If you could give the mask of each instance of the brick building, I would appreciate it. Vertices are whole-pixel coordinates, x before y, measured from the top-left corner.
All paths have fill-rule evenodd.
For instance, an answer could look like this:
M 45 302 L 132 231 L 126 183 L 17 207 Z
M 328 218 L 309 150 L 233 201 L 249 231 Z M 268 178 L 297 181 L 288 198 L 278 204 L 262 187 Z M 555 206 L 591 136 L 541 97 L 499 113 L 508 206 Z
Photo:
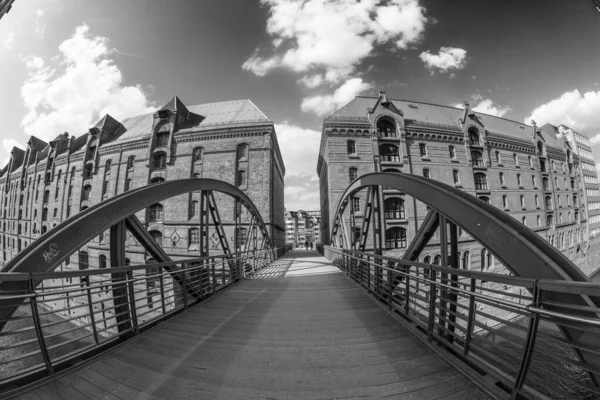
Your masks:
M 358 97 L 324 120 L 317 171 L 319 177 L 321 206 L 321 241 L 328 245 L 338 203 L 349 183 L 359 176 L 370 172 L 391 171 L 421 175 L 453 185 L 505 211 L 535 231 L 571 258 L 587 275 L 595 269 L 598 246 L 591 246 L 596 232 L 600 229 L 600 211 L 596 211 L 599 188 L 588 137 L 576 130 L 579 141 L 569 140 L 564 127 L 559 129 L 550 125 L 539 127 L 476 112 L 465 103 L 465 109 L 401 100 L 389 100 L 383 91 L 378 97 Z M 383 210 L 381 223 L 385 231 L 385 246 L 389 253 L 401 255 L 414 236 L 427 211 L 424 204 L 401 192 L 384 188 L 379 194 Z M 462 266 L 491 272 L 504 270 L 494 257 L 465 233 L 460 231 L 460 261 Z M 350 203 L 356 214 L 355 235 L 359 235 L 366 193 L 362 190 Z M 440 262 L 439 245 L 435 245 L 436 235 L 420 260 L 427 262 Z M 351 207 L 347 207 L 343 220 L 349 221 Z M 370 237 L 366 247 L 373 245 Z M 346 235 L 354 234 L 346 229 Z
M 273 124 L 250 100 L 227 101 L 187 107 L 175 97 L 157 112 L 117 121 L 107 114 L 88 132 L 76 138 L 65 132 L 48 143 L 34 137 L 30 137 L 25 150 L 13 148 L 9 162 L 0 172 L 0 246 L 2 250 L 0 265 L 4 264 L 48 230 L 82 210 L 116 195 L 138 187 L 167 180 L 194 178 L 209 178 L 221 180 L 237 186 L 247 194 L 259 210 L 275 245 L 285 245 L 284 192 L 284 178 L 285 170 Z M 136 214 L 173 260 L 189 258 L 199 254 L 199 193 L 188 193 L 152 205 Z M 98 236 L 65 261 L 58 270 L 105 268 L 110 265 L 108 232 Z M 214 192 L 229 245 L 233 250 L 235 201 L 229 196 Z M 127 241 L 126 262 L 133 264 L 145 264 L 153 261 L 131 236 Z M 51 304 L 51 308 L 61 310 L 65 317 L 71 317 L 70 307 L 77 306 L 77 300 L 66 295 Z M 241 225 L 237 233 L 240 249 L 246 245 L 250 216 L 242 206 Z M 223 254 L 215 230 L 211 229 L 209 254 Z M 94 301 L 99 301 L 98 312 L 106 310 L 101 293 L 94 294 Z M 148 284 L 148 307 L 153 309 L 153 286 Z M 43 285 L 70 284 L 48 279 Z M 81 325 L 86 321 L 74 319 L 73 323 Z
M 260 212 L 275 245 L 283 245 L 285 241 L 285 228 L 283 196 L 285 170 L 273 124 L 249 99 L 197 105 L 188 108 L 176 96 L 156 113 L 132 117 L 120 122 L 107 115 L 86 133 L 76 138 L 65 132 L 48 143 L 31 136 L 24 151 L 13 147 L 9 163 L 0 171 L 0 224 L 2 228 L 0 265 L 3 265 L 43 233 L 87 207 L 134 188 L 167 180 L 190 178 L 214 178 L 233 184 L 245 191 Z M 199 253 L 199 221 L 198 192 L 174 197 L 138 213 L 152 235 L 175 260 Z M 109 235 L 101 234 L 67 261 L 64 268 L 102 268 L 107 267 Z M 230 244 L 234 236 L 234 200 L 226 195 L 214 193 Z M 147 263 L 144 250 L 130 237 L 127 250 L 128 261 L 132 263 Z M 241 247 L 245 244 L 250 217 L 242 206 L 242 226 L 238 232 Z M 214 230 L 210 239 L 211 245 L 210 254 L 219 254 L 221 250 Z
M 314 243 L 320 243 L 320 211 L 305 211 L 301 210 L 297 211 L 291 211 L 285 210 L 286 228 L 286 244 L 292 244 L 296 247 L 303 246 L 305 242 Z

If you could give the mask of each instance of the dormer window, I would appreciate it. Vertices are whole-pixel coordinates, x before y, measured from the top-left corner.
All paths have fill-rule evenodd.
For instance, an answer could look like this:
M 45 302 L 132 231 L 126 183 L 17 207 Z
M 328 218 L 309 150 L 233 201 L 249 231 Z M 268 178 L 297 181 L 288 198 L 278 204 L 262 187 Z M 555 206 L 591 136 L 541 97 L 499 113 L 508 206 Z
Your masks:
M 380 137 L 391 138 L 393 138 L 397 137 L 395 124 L 391 121 L 387 119 L 382 119 L 377 122 L 377 127 L 378 133 Z
M 470 145 L 473 146 L 480 146 L 480 140 L 478 130 L 474 128 L 470 128 L 468 131 L 469 141 Z
M 168 110 L 159 110 L 158 113 L 159 118 L 161 119 L 165 119 L 167 118 L 169 114 Z
M 157 134 L 157 138 L 156 147 L 164 147 L 168 146 L 169 136 L 169 132 L 161 132 Z

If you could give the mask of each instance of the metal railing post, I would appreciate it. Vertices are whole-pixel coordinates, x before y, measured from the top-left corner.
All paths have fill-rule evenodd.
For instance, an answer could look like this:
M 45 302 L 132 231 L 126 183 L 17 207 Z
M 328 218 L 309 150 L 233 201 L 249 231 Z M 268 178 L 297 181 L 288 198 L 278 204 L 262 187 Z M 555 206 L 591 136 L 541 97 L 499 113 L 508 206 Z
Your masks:
M 214 257 L 212 257 L 208 260 L 210 260 L 210 264 L 212 280 L 212 288 L 213 294 L 215 294 L 217 289 L 216 290 L 217 285 L 216 278 L 215 266 Z
M 427 335 L 429 341 L 432 341 L 433 329 L 434 325 L 435 313 L 436 289 L 436 276 L 437 272 L 433 268 L 429 268 L 430 291 L 429 298 L 429 307 L 428 326 Z
M 184 309 L 187 309 L 188 305 L 187 286 L 185 276 L 184 266 L 182 262 L 180 270 L 180 277 L 181 281 L 182 289 L 184 304 Z
M 476 279 L 471 277 L 470 286 L 469 305 L 468 314 L 468 318 L 466 335 L 464 348 L 463 353 L 465 356 L 468 355 L 470 343 L 472 338 L 472 334 L 474 326 L 475 314 L 476 314 L 475 299 Z
M 161 296 L 161 303 L 163 314 L 166 314 L 165 292 L 164 283 L 164 279 L 162 271 L 160 274 L 160 281 L 159 281 Z
M 33 277 L 30 273 L 28 282 L 29 292 L 33 295 L 29 299 L 32 313 L 32 317 L 38 340 L 38 344 L 47 370 L 49 374 L 53 374 L 54 372 L 53 366 L 51 361 L 43 333 L 41 322 L 37 306 L 37 294 L 35 291 L 35 285 L 33 279 Z
M 527 334 L 526 343 L 524 348 L 524 352 L 520 367 L 519 372 L 515 381 L 513 389 L 511 393 L 511 399 L 516 399 L 520 390 L 523 386 L 528 369 L 529 368 L 537 335 L 537 331 L 539 323 L 540 316 L 537 311 L 529 311 L 531 312 L 529 328 Z M 533 292 L 532 307 L 539 308 L 541 301 L 541 289 L 538 288 L 538 280 L 535 280 L 533 287 Z
M 137 313 L 135 297 L 135 290 L 133 280 L 133 270 L 129 269 L 126 274 L 128 282 L 127 284 L 129 295 L 130 308 L 131 312 L 131 317 L 135 335 L 139 334 L 139 330 L 137 318 Z
M 95 317 L 92 301 L 89 271 L 88 271 L 87 275 L 86 288 L 88 303 L 90 316 L 90 320 L 92 327 L 93 334 L 96 344 L 99 344 L 99 339 L 97 330 L 96 326 Z
M 388 305 L 389 309 L 392 310 L 393 297 L 393 274 L 391 269 L 387 269 L 387 275 L 388 297 L 387 295 Z
M 372 291 L 371 286 L 371 264 L 370 260 L 371 258 L 368 254 L 367 256 L 367 261 L 366 265 L 367 271 L 367 287 L 370 292 Z
M 406 273 L 404 277 L 405 279 L 405 308 L 404 306 L 405 315 L 408 316 L 409 314 L 409 308 L 410 300 L 409 287 L 410 289 L 409 282 L 410 270 L 411 266 L 409 265 L 405 265 L 404 267 L 405 273 Z

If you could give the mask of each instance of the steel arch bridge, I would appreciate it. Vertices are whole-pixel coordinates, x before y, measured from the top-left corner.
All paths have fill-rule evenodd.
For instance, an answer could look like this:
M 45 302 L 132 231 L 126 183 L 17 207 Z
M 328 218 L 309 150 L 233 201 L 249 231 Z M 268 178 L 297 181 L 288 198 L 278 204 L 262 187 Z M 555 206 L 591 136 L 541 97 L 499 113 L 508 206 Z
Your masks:
M 225 234 L 213 192 L 219 192 L 232 196 L 236 201 L 236 210 L 242 205 L 247 208 L 251 216 L 250 230 L 251 238 L 256 242 L 258 231 L 262 236 L 260 248 L 270 247 L 272 242 L 267 229 L 257 208 L 246 194 L 234 186 L 222 181 L 213 179 L 187 179 L 170 181 L 143 187 L 121 194 L 80 212 L 45 234 L 8 262 L 0 272 L 23 273 L 51 273 L 69 256 L 102 232 L 110 229 L 110 256 L 111 266 L 125 266 L 125 243 L 127 230 L 142 245 L 152 258 L 160 263 L 174 262 L 147 231 L 135 213 L 163 200 L 175 196 L 192 192 L 200 192 L 200 227 L 201 257 L 208 257 L 210 217 L 219 237 L 220 244 L 226 257 L 231 258 L 233 254 Z M 0 291 L 11 293 L 26 293 L 32 289 L 30 282 L 18 281 L 0 281 Z M 25 298 L 15 298 L 0 309 L 0 330 Z M 235 211 L 236 229 L 240 224 L 240 212 Z M 166 264 L 165 269 L 169 270 L 173 267 Z M 183 284 L 177 275 L 174 279 Z M 253 243 L 249 239 L 246 244 Z
M 459 269 L 458 248 L 458 227 L 462 228 L 488 250 L 515 276 L 541 281 L 548 280 L 568 282 L 584 286 L 589 285 L 587 277 L 563 254 L 533 231 L 506 213 L 472 195 L 444 183 L 415 175 L 395 172 L 377 172 L 360 176 L 350 184 L 341 197 L 336 210 L 330 239 L 334 247 L 355 251 L 359 262 L 363 258 L 369 234 L 373 235 L 374 255 L 381 255 L 384 250 L 383 238 L 384 228 L 381 224 L 381 207 L 379 195 L 380 188 L 394 189 L 425 203 L 429 210 L 414 237 L 401 258 L 395 261 L 398 269 L 403 269 L 403 262 L 414 263 L 439 228 L 440 240 L 441 266 Z M 567 313 L 584 318 L 599 320 L 600 291 L 578 291 L 573 289 L 564 291 L 548 291 L 544 293 L 545 308 L 550 312 Z M 600 329 L 583 329 L 579 323 L 558 325 L 566 338 L 573 343 L 573 349 L 583 363 L 590 367 L 589 375 L 596 386 L 600 381 L 600 353 L 597 348 L 600 340 Z M 348 235 L 343 215 L 353 196 L 363 189 L 367 189 L 365 214 L 362 221 L 360 239 L 353 234 Z M 354 208 L 350 207 L 350 232 L 356 227 Z M 394 286 L 398 286 L 408 274 L 395 277 Z M 525 355 L 523 363 L 528 365 L 532 352 Z M 540 320 L 534 319 L 531 331 L 535 331 Z M 522 384 L 523 376 L 519 376 L 517 385 Z M 459 275 L 453 275 L 451 279 L 457 280 Z M 530 288 L 531 293 L 538 288 Z

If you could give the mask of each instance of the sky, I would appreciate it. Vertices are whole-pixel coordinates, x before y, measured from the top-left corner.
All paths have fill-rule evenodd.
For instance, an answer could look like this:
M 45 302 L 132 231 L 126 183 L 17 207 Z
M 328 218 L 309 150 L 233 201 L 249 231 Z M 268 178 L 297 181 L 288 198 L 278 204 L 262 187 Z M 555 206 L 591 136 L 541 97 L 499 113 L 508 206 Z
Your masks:
M 387 91 L 388 97 L 456 106 L 467 100 L 475 110 L 522 122 L 566 124 L 585 131 L 592 140 L 595 159 L 600 167 L 600 15 L 592 0 L 206 0 L 202 1 L 184 0 L 16 0 L 11 11 L 0 20 L 0 119 L 4 123 L 0 135 L 0 166 L 8 161 L 13 146 L 24 148 L 30 134 L 48 141 L 64 131 L 79 137 L 107 113 L 119 120 L 155 110 L 176 95 L 187 105 L 249 98 L 274 122 L 286 169 L 286 209 L 316 210 L 320 206 L 316 168 L 323 119 L 358 95 L 377 96 L 379 90 Z

